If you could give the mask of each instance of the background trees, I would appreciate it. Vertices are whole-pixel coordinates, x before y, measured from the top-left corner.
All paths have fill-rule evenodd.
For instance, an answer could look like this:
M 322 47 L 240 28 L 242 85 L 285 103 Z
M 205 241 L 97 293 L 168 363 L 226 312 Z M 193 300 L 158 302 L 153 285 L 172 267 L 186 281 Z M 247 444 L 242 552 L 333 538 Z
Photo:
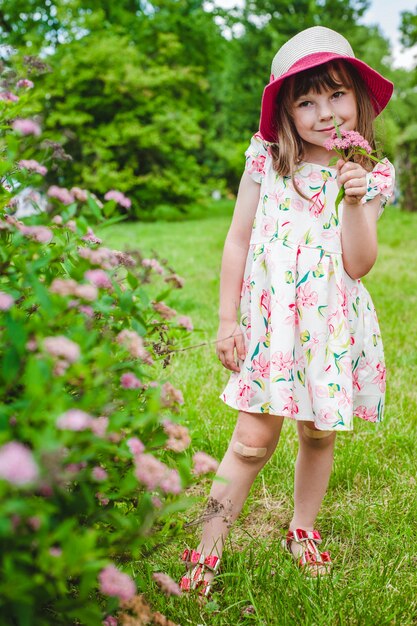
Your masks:
M 58 173 L 64 185 L 86 185 L 100 195 L 111 185 L 127 193 L 134 201 L 134 214 L 142 219 L 173 218 L 190 215 L 217 189 L 234 192 L 240 176 L 244 150 L 251 135 L 258 127 L 260 102 L 273 54 L 289 37 L 309 26 L 322 24 L 338 30 L 349 39 L 358 56 L 396 82 L 396 95 L 379 126 L 379 136 L 390 159 L 395 157 L 398 141 L 415 108 L 414 79 L 408 71 L 391 69 L 390 45 L 377 28 L 360 24 L 370 0 L 248 0 L 243 9 L 224 10 L 202 0 L 122 0 L 116 4 L 106 0 L 50 0 L 41 3 L 35 0 L 4 0 L 0 13 L 0 27 L 3 40 L 26 54 L 40 53 L 51 67 L 52 72 L 44 74 L 38 89 L 39 108 L 46 134 L 52 139 L 63 139 L 66 151 L 74 158 L 61 162 Z M 403 23 L 404 41 L 410 46 L 416 38 L 415 16 L 406 12 Z

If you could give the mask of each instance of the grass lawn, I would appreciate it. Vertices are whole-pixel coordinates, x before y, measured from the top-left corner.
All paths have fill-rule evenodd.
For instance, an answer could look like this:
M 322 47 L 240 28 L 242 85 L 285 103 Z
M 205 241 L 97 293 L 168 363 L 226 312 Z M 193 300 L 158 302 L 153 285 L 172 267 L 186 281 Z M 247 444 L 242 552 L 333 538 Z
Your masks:
M 133 562 L 134 570 L 141 579 L 149 582 L 147 596 L 154 608 L 182 626 L 254 624 L 259 625 L 400 625 L 417 624 L 417 545 L 416 454 L 417 356 L 417 214 L 406 214 L 388 206 L 379 224 L 380 244 L 378 262 L 365 282 L 377 308 L 384 341 L 388 370 L 388 389 L 385 422 L 376 426 L 356 420 L 354 432 L 338 434 L 333 475 L 317 524 L 334 559 L 334 573 L 326 580 L 308 580 L 301 574 L 279 545 L 291 518 L 293 473 L 297 447 L 294 423 L 287 420 L 276 452 L 256 481 L 244 509 L 229 538 L 220 575 L 211 601 L 201 607 L 192 597 L 167 598 L 159 593 L 151 579 L 152 571 L 165 571 L 178 580 L 183 572 L 178 557 L 186 544 L 193 547 L 197 544 L 198 526 L 192 526 L 172 543 L 155 551 L 147 562 Z M 194 344 L 213 341 L 216 335 L 220 260 L 224 240 L 230 220 L 230 207 L 225 206 L 225 214 L 181 223 L 121 224 L 101 232 L 106 244 L 120 249 L 139 248 L 148 255 L 156 249 L 186 281 L 184 289 L 174 292 L 168 303 L 181 313 L 192 316 L 196 330 L 191 338 Z M 235 412 L 217 399 L 229 375 L 218 363 L 212 344 L 181 353 L 166 372 L 173 384 L 182 389 L 185 399 L 181 417 L 192 433 L 194 450 L 205 450 L 220 460 L 234 428 Z M 193 521 L 204 508 L 202 504 L 183 515 L 185 521 Z M 204 479 L 196 492 L 203 496 L 208 493 L 211 481 Z

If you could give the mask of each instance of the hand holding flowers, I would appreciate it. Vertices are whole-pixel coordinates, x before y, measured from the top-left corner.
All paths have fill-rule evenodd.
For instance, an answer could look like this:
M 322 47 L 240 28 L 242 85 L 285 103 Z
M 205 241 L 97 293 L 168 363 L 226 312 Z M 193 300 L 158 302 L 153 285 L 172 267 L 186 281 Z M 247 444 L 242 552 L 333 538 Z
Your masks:
M 336 216 L 338 219 L 338 207 L 344 197 L 346 204 L 357 205 L 367 192 L 367 184 L 366 177 L 368 172 L 359 164 L 350 160 L 355 156 L 360 155 L 365 156 L 374 161 L 379 162 L 381 161 L 373 155 L 373 151 L 368 141 L 357 132 L 341 130 L 333 118 L 335 129 L 332 135 L 323 145 L 327 150 L 335 152 L 338 156 L 330 160 L 330 165 L 337 165 L 339 181 L 341 186 L 335 202 L 336 212 Z

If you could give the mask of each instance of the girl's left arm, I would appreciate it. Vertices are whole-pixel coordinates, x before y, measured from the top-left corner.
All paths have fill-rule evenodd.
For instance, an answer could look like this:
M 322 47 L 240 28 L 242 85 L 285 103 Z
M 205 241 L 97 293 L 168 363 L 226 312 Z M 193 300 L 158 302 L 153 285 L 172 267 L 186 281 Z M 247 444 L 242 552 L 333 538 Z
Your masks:
M 356 163 L 339 161 L 338 165 L 339 173 L 339 183 L 345 187 L 345 197 L 343 201 L 342 237 L 342 257 L 345 270 L 353 280 L 361 278 L 371 270 L 376 260 L 378 251 L 377 238 L 377 222 L 381 200 L 379 195 L 364 204 L 360 203 L 367 191 L 366 176 L 368 172 Z

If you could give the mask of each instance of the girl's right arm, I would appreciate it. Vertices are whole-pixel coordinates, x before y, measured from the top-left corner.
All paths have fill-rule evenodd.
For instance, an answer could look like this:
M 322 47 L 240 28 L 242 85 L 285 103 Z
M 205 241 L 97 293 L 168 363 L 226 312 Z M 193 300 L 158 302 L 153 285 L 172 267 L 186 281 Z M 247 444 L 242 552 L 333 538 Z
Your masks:
M 252 227 L 260 196 L 260 184 L 254 181 L 248 173 L 244 172 L 240 183 L 232 222 L 226 238 L 222 260 L 220 280 L 220 293 L 219 326 L 217 337 L 216 352 L 221 362 L 227 369 L 238 372 L 240 369 L 237 363 L 237 358 L 245 359 L 245 350 L 243 338 L 237 318 L 240 302 L 241 289 Z

